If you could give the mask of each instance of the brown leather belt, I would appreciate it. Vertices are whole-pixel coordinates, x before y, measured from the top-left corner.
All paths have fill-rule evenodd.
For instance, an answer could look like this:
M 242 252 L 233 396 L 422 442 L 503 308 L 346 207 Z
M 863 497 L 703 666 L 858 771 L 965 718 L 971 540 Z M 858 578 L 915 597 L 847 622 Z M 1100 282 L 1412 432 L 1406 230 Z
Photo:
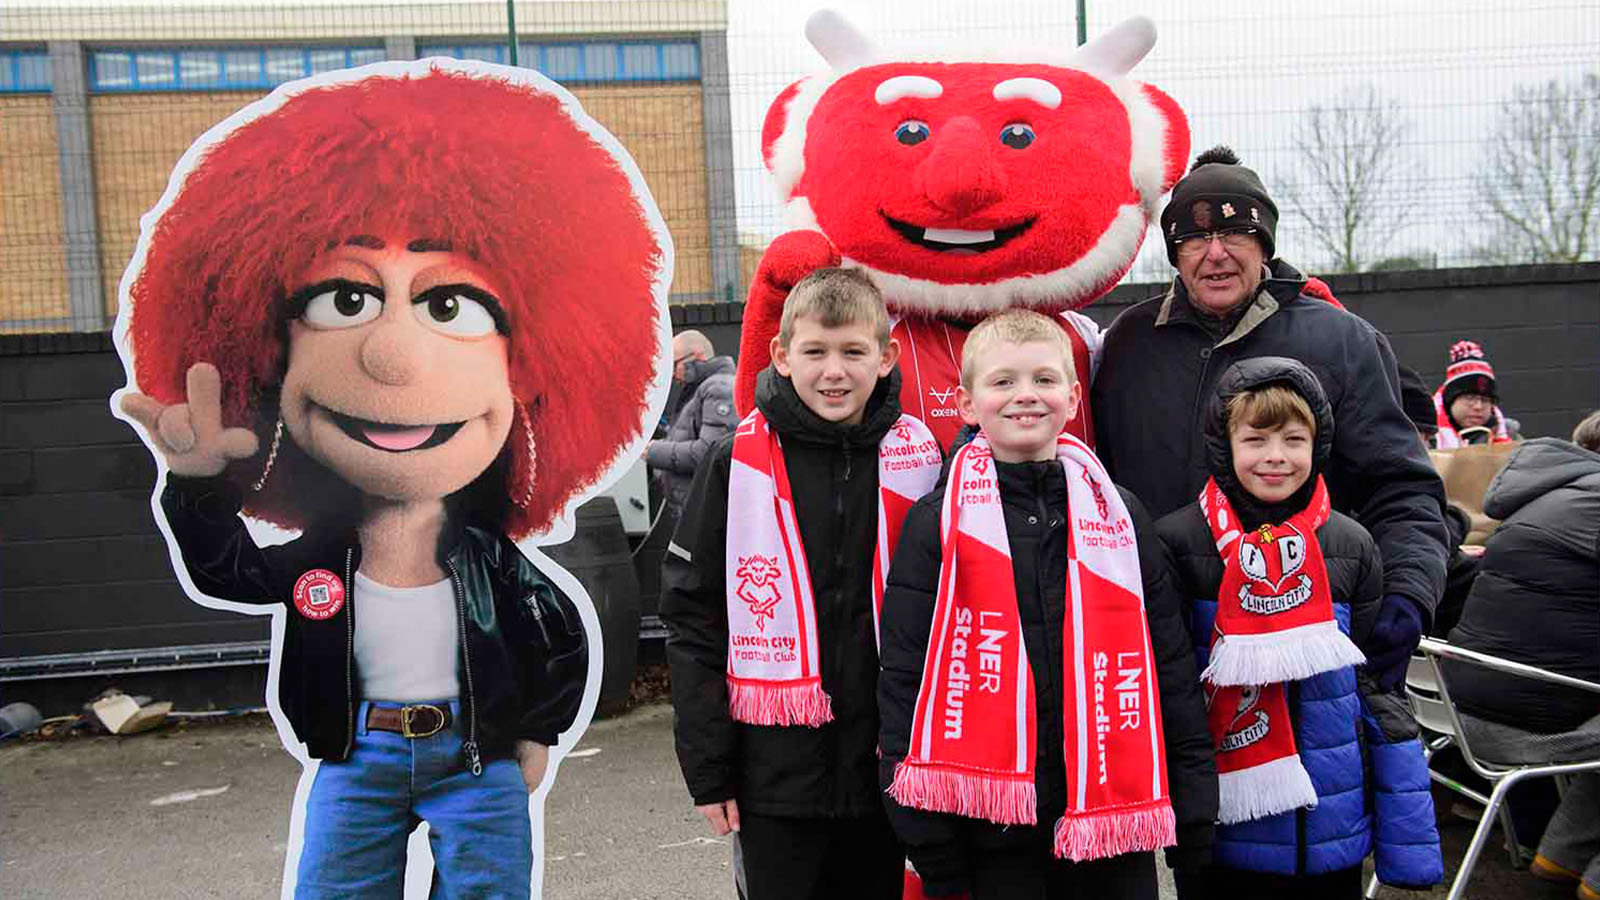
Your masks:
M 368 730 L 380 730 L 397 733 L 407 738 L 423 738 L 431 736 L 450 726 L 452 719 L 450 708 L 429 704 L 410 705 L 402 707 L 382 707 L 370 704 L 366 722 Z

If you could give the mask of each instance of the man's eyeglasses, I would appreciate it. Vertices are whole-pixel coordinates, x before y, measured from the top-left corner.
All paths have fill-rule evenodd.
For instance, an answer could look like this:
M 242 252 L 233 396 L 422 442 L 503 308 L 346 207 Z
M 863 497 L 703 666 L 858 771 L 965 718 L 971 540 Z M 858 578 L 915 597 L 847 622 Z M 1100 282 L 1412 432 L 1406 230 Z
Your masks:
M 1213 239 L 1219 241 L 1225 250 L 1231 252 L 1247 248 L 1254 242 L 1257 229 L 1252 227 L 1237 228 L 1193 234 L 1174 240 L 1176 255 L 1187 258 L 1197 257 L 1205 253 Z

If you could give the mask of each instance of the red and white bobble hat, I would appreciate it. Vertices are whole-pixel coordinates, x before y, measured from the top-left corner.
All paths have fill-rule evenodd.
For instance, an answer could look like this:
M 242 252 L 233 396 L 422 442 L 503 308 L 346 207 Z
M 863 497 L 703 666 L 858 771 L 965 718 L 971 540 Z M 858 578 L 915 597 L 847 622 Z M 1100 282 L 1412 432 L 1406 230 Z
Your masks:
M 1495 374 L 1480 345 L 1471 340 L 1460 340 L 1450 347 L 1450 362 L 1446 371 L 1444 385 L 1445 401 L 1447 405 L 1457 395 L 1465 393 L 1479 394 L 1493 398 L 1497 396 Z

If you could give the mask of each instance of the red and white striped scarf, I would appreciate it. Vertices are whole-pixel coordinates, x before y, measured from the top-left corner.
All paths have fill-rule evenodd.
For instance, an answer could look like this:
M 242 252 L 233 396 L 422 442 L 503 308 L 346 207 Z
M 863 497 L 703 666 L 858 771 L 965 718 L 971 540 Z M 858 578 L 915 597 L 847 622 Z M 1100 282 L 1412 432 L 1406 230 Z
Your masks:
M 897 767 L 890 794 L 904 806 L 983 819 L 1000 824 L 1036 824 L 1035 765 L 1037 732 L 1035 687 L 1021 631 L 1011 554 L 989 443 L 982 433 L 958 451 L 951 467 L 941 518 L 942 561 L 931 634 L 906 757 Z M 1066 815 L 1055 825 L 1055 855 L 1076 862 L 1175 844 L 1175 820 L 1169 797 L 1154 662 L 1145 615 L 1137 543 L 1130 514 L 1099 460 L 1085 444 L 1068 434 L 1057 438 L 1057 456 L 1067 473 L 1069 530 L 1066 614 L 1062 623 L 1064 751 L 1068 791 Z
M 729 639 L 726 674 L 731 717 L 747 724 L 819 726 L 832 720 L 831 702 L 821 683 L 816 615 L 807 562 L 779 438 L 758 409 L 741 421 L 735 436 L 730 474 L 725 568 Z M 903 414 L 879 443 L 877 529 L 874 558 L 874 638 L 890 556 L 909 508 L 936 484 L 942 460 L 937 441 L 922 422 Z
M 1451 419 L 1443 399 L 1443 386 L 1433 394 L 1436 417 L 1437 433 L 1434 440 L 1434 449 L 1455 449 L 1466 445 L 1454 423 Z M 1514 440 L 1510 434 L 1503 411 L 1496 404 L 1494 407 L 1490 443 L 1508 443 Z

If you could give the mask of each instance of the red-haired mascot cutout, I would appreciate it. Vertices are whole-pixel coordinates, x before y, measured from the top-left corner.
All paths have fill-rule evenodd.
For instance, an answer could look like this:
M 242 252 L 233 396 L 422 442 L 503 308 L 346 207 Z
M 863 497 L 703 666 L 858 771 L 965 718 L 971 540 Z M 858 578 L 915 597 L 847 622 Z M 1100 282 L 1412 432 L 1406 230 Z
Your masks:
M 1130 269 L 1162 197 L 1183 173 L 1190 147 L 1186 118 L 1170 97 L 1125 75 L 1154 46 L 1154 27 L 1147 19 L 1133 18 L 1060 60 L 1021 63 L 889 60 L 838 14 L 822 10 L 807 23 L 807 37 L 833 68 L 789 86 L 770 107 L 763 130 L 763 155 L 783 201 L 786 232 L 775 240 L 763 257 L 744 309 L 737 400 L 747 410 L 789 287 L 814 268 L 843 263 L 866 268 L 886 297 L 902 352 L 902 409 L 927 423 L 947 448 L 961 426 L 954 398 L 962 343 L 971 324 L 998 310 L 1019 306 L 1059 315 L 1075 346 L 1078 374 L 1087 383 L 1099 345 L 1099 327 L 1075 310 L 1104 295 Z M 1092 441 L 1089 411 L 1085 402 L 1067 430 Z
M 116 338 L 130 381 L 112 402 L 155 452 L 161 472 L 153 505 L 186 591 L 204 605 L 274 615 L 268 702 L 285 745 L 306 764 L 292 821 L 284 896 L 389 896 L 428 885 L 428 867 L 404 863 L 414 823 L 427 821 L 435 890 L 446 896 L 537 896 L 542 872 L 542 802 L 557 760 L 576 740 L 595 708 L 600 668 L 597 615 L 577 581 L 533 548 L 572 535 L 571 511 L 636 459 L 668 389 L 670 237 L 633 161 L 567 92 L 531 70 L 427 59 L 332 73 L 285 85 L 207 132 L 182 158 L 159 205 L 146 216 L 134 258 L 122 281 Z

